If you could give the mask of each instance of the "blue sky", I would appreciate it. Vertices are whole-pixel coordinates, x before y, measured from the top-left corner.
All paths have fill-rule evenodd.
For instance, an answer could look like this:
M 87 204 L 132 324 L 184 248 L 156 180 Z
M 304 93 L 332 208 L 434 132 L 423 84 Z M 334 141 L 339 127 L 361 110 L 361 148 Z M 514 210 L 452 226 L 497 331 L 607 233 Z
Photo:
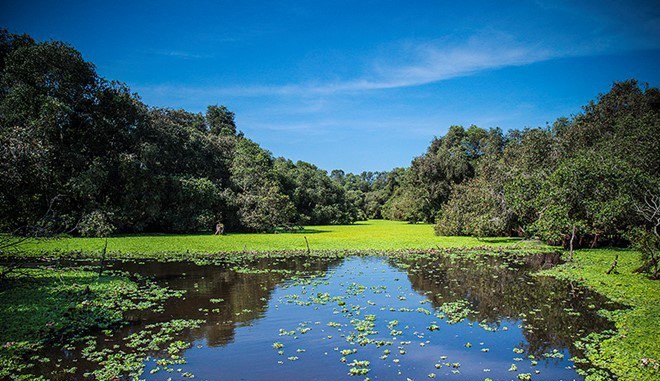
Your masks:
M 40 40 L 53 39 L 69 42 L 95 64 L 100 75 L 127 83 L 149 105 L 204 111 L 208 104 L 223 104 L 235 112 L 239 129 L 277 156 L 311 162 L 326 170 L 340 168 L 347 171 L 382 170 L 408 165 L 413 157 L 422 154 L 433 137 L 443 135 L 451 125 L 500 127 L 504 130 L 549 124 L 559 117 L 578 113 L 582 105 L 609 89 L 613 81 L 634 78 L 658 87 L 660 60 L 660 6 L 658 1 L 363 1 L 122 1 L 0 1 L 0 25 L 15 33 L 27 33 Z

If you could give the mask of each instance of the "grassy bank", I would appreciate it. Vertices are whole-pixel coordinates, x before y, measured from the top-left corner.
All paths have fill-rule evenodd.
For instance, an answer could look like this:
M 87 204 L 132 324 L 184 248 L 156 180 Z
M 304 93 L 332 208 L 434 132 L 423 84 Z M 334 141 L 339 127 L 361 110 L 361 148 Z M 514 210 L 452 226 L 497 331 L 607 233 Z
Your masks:
M 411 224 L 397 221 L 371 220 L 348 225 L 313 226 L 296 233 L 260 234 L 230 233 L 223 236 L 215 236 L 210 234 L 168 235 L 132 235 L 112 237 L 108 239 L 108 252 L 113 252 L 149 254 L 180 252 L 202 253 L 259 251 L 306 250 L 305 236 L 312 250 L 389 250 L 427 248 L 440 248 L 487 246 L 498 247 L 513 245 L 520 246 L 520 240 L 513 238 L 486 238 L 481 240 L 471 237 L 439 237 L 434 235 L 433 226 L 429 224 Z M 22 249 L 28 252 L 69 252 L 73 251 L 94 252 L 99 250 L 103 247 L 105 240 L 100 238 L 59 238 L 61 239 L 36 240 L 23 244 Z
M 556 277 L 577 281 L 617 302 L 630 306 L 628 309 L 607 313 L 608 317 L 615 322 L 617 330 L 610 338 L 597 338 L 586 356 L 596 366 L 610 370 L 621 380 L 637 381 L 642 380 L 660 380 L 660 373 L 658 369 L 660 357 L 660 282 L 647 279 L 644 275 L 632 273 L 639 265 L 639 253 L 631 250 L 599 249 L 577 251 L 572 262 L 554 268 L 545 272 Z M 604 273 L 610 268 L 616 254 L 620 255 L 616 271 L 608 275 Z M 592 376 L 593 381 L 600 378 Z

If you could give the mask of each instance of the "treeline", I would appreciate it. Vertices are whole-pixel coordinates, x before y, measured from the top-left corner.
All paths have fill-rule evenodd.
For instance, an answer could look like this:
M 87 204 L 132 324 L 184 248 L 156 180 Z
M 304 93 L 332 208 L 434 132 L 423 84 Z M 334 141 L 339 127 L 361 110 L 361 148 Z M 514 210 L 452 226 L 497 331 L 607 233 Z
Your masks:
M 436 234 L 443 235 L 502 236 L 514 235 L 540 238 L 548 242 L 569 245 L 571 240 L 577 246 L 617 243 L 640 233 L 640 229 L 657 234 L 660 217 L 660 93 L 657 88 L 641 87 L 634 79 L 614 84 L 610 91 L 584 107 L 583 112 L 570 118 L 560 118 L 551 126 L 504 132 L 498 129 L 452 126 L 445 136 L 434 139 L 425 154 L 414 159 L 410 167 L 397 174 L 398 187 L 382 207 L 382 214 L 385 218 L 435 223 Z
M 37 42 L 25 35 L 14 35 L 2 29 L 0 37 L 0 230 L 7 231 L 43 224 L 48 230 L 95 236 L 119 232 L 184 232 L 207 231 L 220 221 L 231 231 L 269 232 L 317 224 L 343 224 L 374 217 L 435 224 L 436 234 L 484 236 L 514 235 L 538 238 L 560 244 L 594 244 L 626 240 L 640 232 L 656 232 L 660 221 L 660 197 L 660 127 L 659 122 L 660 92 L 631 80 L 614 84 L 611 91 L 585 106 L 582 112 L 570 118 L 560 118 L 550 126 L 507 131 L 490 128 L 452 126 L 444 136 L 433 139 L 425 154 L 415 158 L 409 167 L 386 172 L 364 172 L 358 175 L 335 170 L 329 174 L 309 163 L 277 158 L 237 131 L 233 113 L 224 106 L 209 106 L 205 114 L 147 106 L 123 84 L 98 77 L 94 67 L 71 47 L 58 41 Z
M 189 232 L 210 230 L 220 221 L 230 230 L 272 232 L 279 228 L 290 229 L 306 224 L 350 224 L 362 215 L 351 199 L 352 195 L 323 171 L 310 164 L 277 158 L 237 131 L 233 113 L 223 106 L 209 106 L 205 114 L 177 110 L 148 107 L 123 84 L 101 78 L 91 63 L 85 61 L 79 52 L 66 44 L 57 41 L 37 42 L 26 35 L 14 35 L 2 29 L 0 36 L 0 229 L 7 231 L 40 225 L 48 230 L 93 236 L 105 235 L 115 232 Z

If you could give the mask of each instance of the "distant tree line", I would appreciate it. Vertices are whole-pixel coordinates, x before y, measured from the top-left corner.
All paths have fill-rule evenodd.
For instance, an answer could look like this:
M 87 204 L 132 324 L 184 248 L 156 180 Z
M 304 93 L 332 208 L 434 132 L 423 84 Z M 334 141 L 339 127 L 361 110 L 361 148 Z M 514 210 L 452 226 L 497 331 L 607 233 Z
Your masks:
M 555 121 L 551 126 L 508 131 L 492 128 L 452 126 L 444 136 L 433 139 L 425 154 L 413 159 L 410 167 L 384 172 L 347 173 L 336 169 L 329 174 L 309 163 L 277 158 L 238 131 L 232 112 L 223 106 L 209 106 L 205 114 L 147 106 L 123 84 L 98 77 L 93 65 L 71 46 L 57 41 L 36 42 L 27 35 L 16 35 L 2 29 L 0 37 L 0 228 L 5 231 L 41 223 L 83 235 L 97 236 L 118 232 L 182 232 L 209 231 L 219 220 L 231 231 L 270 232 L 312 224 L 344 224 L 369 218 L 435 223 L 436 234 L 484 236 L 514 235 L 539 238 L 556 244 L 595 245 L 646 237 L 652 248 L 657 242 L 660 177 L 660 92 L 631 80 L 615 83 L 610 91 L 585 106 L 580 114 Z M 40 219 L 48 209 L 48 220 Z
M 353 195 L 323 171 L 310 164 L 277 158 L 237 131 L 233 113 L 223 106 L 209 106 L 205 114 L 169 109 L 148 107 L 123 84 L 98 77 L 93 65 L 82 58 L 81 54 L 69 45 L 57 41 L 37 42 L 26 35 L 14 35 L 3 29 L 0 33 L 0 228 L 4 231 L 13 231 L 20 227 L 44 224 L 56 231 L 66 231 L 87 236 L 107 235 L 114 232 L 190 232 L 211 230 L 219 220 L 231 231 L 272 232 L 279 228 L 290 229 L 306 224 L 341 224 L 350 223 L 363 216 L 351 199 Z M 48 219 L 42 219 L 48 209 Z
M 646 245 L 648 253 L 655 258 L 660 248 L 658 233 L 660 222 L 660 90 L 641 85 L 635 80 L 614 83 L 610 91 L 583 107 L 582 112 L 570 118 L 559 118 L 550 126 L 503 132 L 498 128 L 485 129 L 474 126 L 467 128 L 452 126 L 445 136 L 434 139 L 425 154 L 414 159 L 410 167 L 397 173 L 397 184 L 391 197 L 382 205 L 381 212 L 384 218 L 435 223 L 435 232 L 440 235 L 503 236 L 513 235 L 539 238 L 549 243 L 580 246 L 623 243 L 629 240 Z

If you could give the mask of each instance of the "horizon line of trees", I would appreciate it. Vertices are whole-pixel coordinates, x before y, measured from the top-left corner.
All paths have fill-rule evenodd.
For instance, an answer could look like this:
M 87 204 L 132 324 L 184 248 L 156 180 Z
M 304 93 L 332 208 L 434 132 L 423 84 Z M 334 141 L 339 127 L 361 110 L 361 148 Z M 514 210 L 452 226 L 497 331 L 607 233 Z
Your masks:
M 88 236 L 107 235 L 114 232 L 182 232 L 209 231 L 220 220 L 231 231 L 271 232 L 313 224 L 345 224 L 373 217 L 435 224 L 436 234 L 477 236 L 518 235 L 566 245 L 613 243 L 648 233 L 657 236 L 659 195 L 660 183 L 660 91 L 632 80 L 614 83 L 610 91 L 583 107 L 582 112 L 569 118 L 559 118 L 550 126 L 506 131 L 496 128 L 451 126 L 444 136 L 434 138 L 425 153 L 413 159 L 410 166 L 385 172 L 346 173 L 338 169 L 328 173 L 309 163 L 277 158 L 238 131 L 231 110 L 214 104 L 204 114 L 172 109 L 149 107 L 124 84 L 101 78 L 79 52 L 67 44 L 56 41 L 37 42 L 30 37 L 0 30 L 0 229 L 5 232 L 40 223 L 52 229 Z

